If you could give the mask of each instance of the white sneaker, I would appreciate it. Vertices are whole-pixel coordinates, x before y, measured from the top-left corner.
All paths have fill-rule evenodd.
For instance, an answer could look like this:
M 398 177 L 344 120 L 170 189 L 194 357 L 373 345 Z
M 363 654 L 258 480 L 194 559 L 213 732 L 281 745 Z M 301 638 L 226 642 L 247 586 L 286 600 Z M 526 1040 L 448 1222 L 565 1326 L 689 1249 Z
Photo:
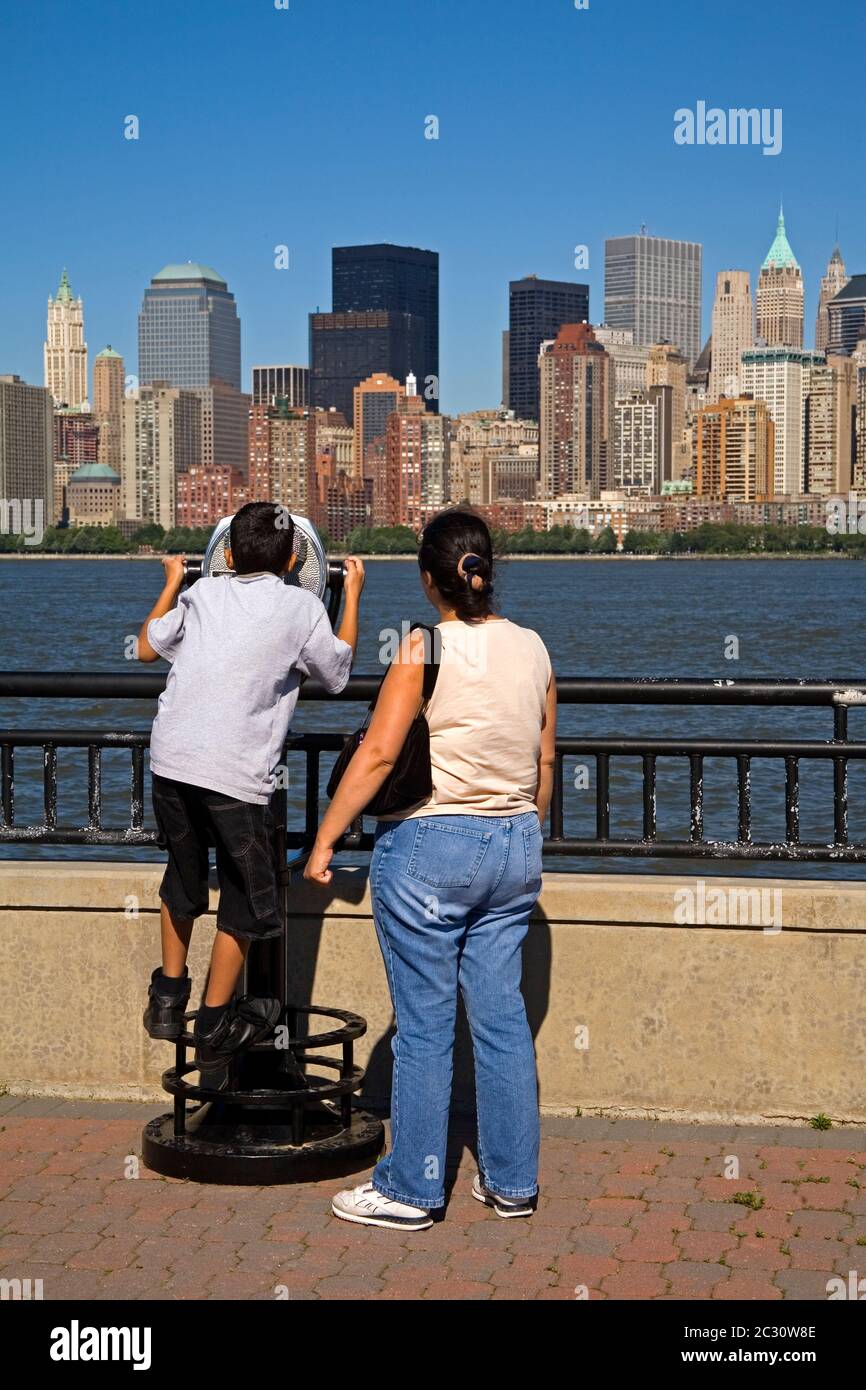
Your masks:
M 377 1191 L 369 1181 L 352 1189 L 346 1189 L 338 1192 L 332 1201 L 332 1213 L 340 1219 L 359 1224 L 372 1225 L 394 1229 L 408 1229 L 417 1230 L 429 1228 L 433 1223 L 427 1209 L 399 1202 L 388 1198 Z
M 482 1181 L 480 1174 L 476 1174 L 471 1191 L 473 1197 L 485 1205 L 493 1208 L 499 1216 L 504 1218 L 523 1217 L 530 1217 L 533 1213 L 532 1199 L 522 1198 L 507 1198 L 491 1192 Z

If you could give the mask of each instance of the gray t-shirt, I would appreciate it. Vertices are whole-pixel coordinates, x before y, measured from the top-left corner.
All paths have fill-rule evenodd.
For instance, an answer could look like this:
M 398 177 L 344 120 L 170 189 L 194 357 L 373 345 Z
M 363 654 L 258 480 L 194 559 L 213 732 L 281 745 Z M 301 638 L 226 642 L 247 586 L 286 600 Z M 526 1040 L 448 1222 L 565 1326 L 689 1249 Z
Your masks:
M 339 692 L 347 684 L 352 662 L 352 648 L 333 634 L 324 606 L 317 597 L 268 573 L 204 578 L 180 594 L 176 608 L 149 623 L 147 637 L 153 649 L 172 664 L 153 725 L 150 756 L 151 768 L 157 775 L 219 792 L 249 803 L 268 804 L 273 788 L 303 674 L 320 680 L 329 692 Z

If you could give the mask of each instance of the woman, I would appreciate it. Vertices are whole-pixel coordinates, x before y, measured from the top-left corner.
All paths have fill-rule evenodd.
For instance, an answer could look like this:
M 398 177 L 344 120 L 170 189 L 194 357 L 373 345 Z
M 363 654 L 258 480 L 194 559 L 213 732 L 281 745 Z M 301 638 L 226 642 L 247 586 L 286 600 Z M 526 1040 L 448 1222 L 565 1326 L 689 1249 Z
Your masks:
M 428 1228 L 431 1210 L 444 1205 L 445 1158 L 458 990 L 462 992 L 473 1042 L 477 1096 L 479 1169 L 471 1194 L 504 1217 L 530 1216 L 537 1185 L 539 1126 L 534 1050 L 520 986 L 522 945 L 541 886 L 543 823 L 551 796 L 557 698 L 550 660 L 539 635 L 493 613 L 493 557 L 490 533 L 480 517 L 454 509 L 434 518 L 420 537 L 419 564 L 424 592 L 439 614 L 441 653 L 437 681 L 426 711 L 430 733 L 433 792 L 428 800 L 396 819 L 378 821 L 370 872 L 373 911 L 396 1017 L 390 1151 L 376 1166 L 370 1182 L 336 1195 L 333 1214 L 350 1222 L 404 1229 Z M 416 629 L 388 670 L 366 735 L 348 767 L 322 823 L 304 875 L 315 883 L 330 883 L 333 846 L 378 790 L 393 766 L 421 706 L 425 636 Z

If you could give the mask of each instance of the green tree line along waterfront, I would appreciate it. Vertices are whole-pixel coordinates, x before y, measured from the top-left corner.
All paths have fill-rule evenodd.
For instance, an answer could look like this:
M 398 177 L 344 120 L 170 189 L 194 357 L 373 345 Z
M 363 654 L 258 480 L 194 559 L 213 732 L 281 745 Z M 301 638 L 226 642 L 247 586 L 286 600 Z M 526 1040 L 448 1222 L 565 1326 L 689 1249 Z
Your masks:
M 622 554 L 655 556 L 678 555 L 840 554 L 858 558 L 866 555 L 866 534 L 833 533 L 822 527 L 796 526 L 751 526 L 732 523 L 705 523 L 690 532 L 628 531 Z M 124 555 L 152 551 L 194 555 L 202 555 L 212 532 L 210 528 L 176 528 L 167 532 L 158 524 L 147 524 L 127 538 L 115 527 L 47 528 L 38 544 L 22 535 L 0 533 L 0 553 L 75 555 L 91 554 Z M 557 525 L 548 531 L 493 532 L 494 548 L 501 555 L 616 555 L 616 537 L 609 527 L 594 537 L 585 529 Z M 409 527 L 398 526 L 382 528 L 358 528 L 338 547 L 324 531 L 321 535 L 326 551 L 388 556 L 409 556 L 417 554 L 417 536 Z

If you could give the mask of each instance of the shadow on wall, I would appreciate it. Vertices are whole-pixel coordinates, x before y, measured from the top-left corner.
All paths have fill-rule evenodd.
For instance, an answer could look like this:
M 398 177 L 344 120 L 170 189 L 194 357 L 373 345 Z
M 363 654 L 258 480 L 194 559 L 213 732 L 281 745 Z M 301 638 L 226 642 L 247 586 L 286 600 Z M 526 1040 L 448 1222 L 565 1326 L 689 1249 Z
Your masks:
M 310 912 L 311 898 L 305 895 L 303 924 L 290 925 L 287 967 L 288 997 L 301 1006 L 314 1002 L 316 973 L 325 919 L 330 904 L 338 895 L 343 915 L 364 903 L 363 916 L 368 916 L 367 873 L 341 874 L 338 889 L 333 885 L 318 891 L 319 913 Z M 532 1036 L 536 1040 L 548 1011 L 552 953 L 550 924 L 537 908 L 524 947 L 522 989 Z M 475 1105 L 472 1043 L 462 999 L 458 1002 L 451 1115 L 453 1130 L 465 1131 L 467 1120 L 474 1119 Z M 392 1013 L 391 1022 L 371 1047 L 359 1103 L 389 1113 L 393 1065 L 392 1041 L 397 1030 Z M 315 998 L 317 1004 L 353 1009 L 360 1006 L 353 996 L 351 974 L 347 972 L 345 991 L 338 1000 Z M 449 1161 L 456 1164 L 464 1141 L 453 1133 Z M 314 1016 L 309 1032 L 320 1031 L 326 1022 Z M 470 1138 L 464 1140 L 475 1153 L 474 1127 Z M 299 1033 L 306 1033 L 306 1019 L 299 1020 Z M 387 988 L 385 972 L 382 968 L 382 988 Z

